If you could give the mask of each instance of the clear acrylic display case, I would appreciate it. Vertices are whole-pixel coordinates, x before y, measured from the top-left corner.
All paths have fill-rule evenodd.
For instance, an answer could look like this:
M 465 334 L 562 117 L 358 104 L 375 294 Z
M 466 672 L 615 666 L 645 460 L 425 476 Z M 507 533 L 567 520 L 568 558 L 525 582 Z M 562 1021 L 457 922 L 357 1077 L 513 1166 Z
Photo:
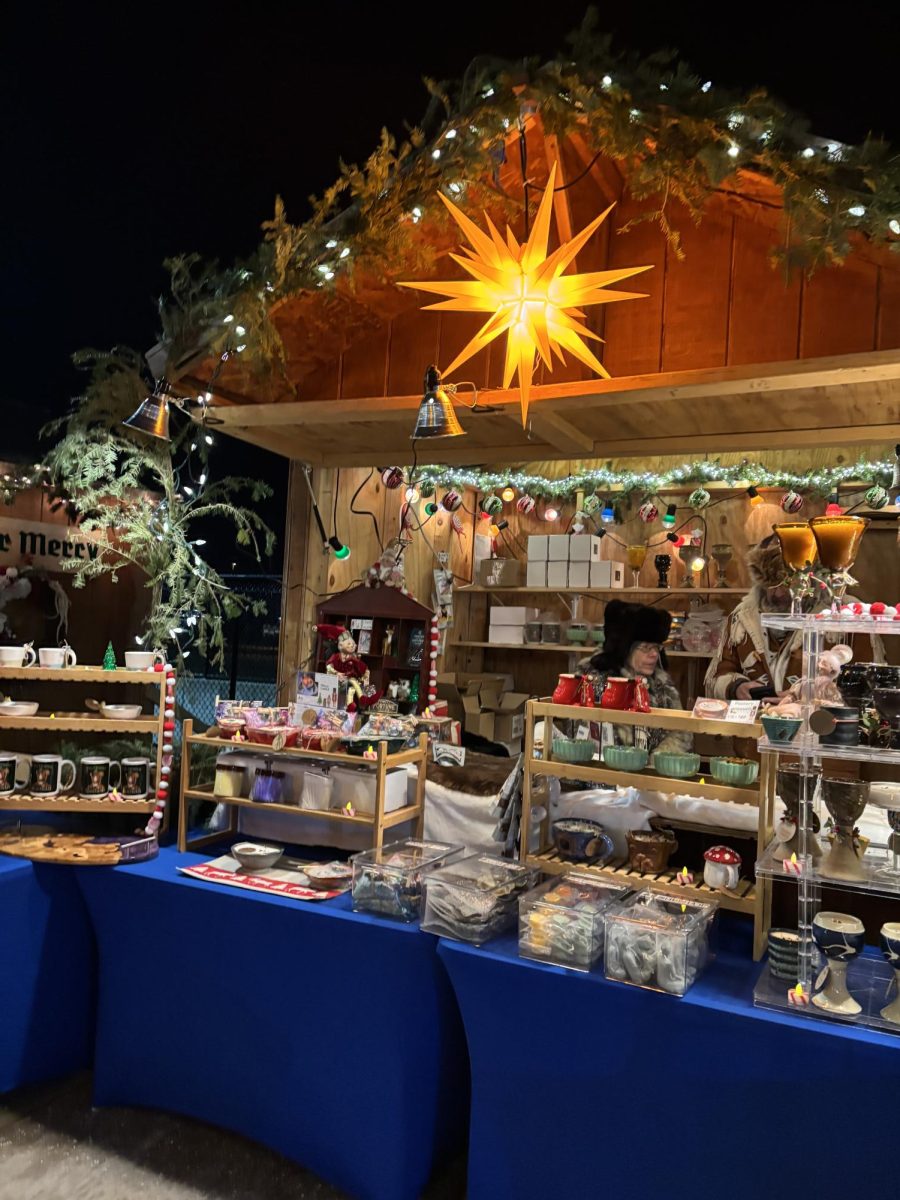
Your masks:
M 589 875 L 573 872 L 550 880 L 522 896 L 519 901 L 519 955 L 524 957 L 588 972 L 602 957 L 603 951 L 606 910 L 629 894 L 628 887 L 605 882 Z
M 519 896 L 535 884 L 539 872 L 520 864 L 488 855 L 474 854 L 430 872 L 425 878 L 425 904 L 421 927 L 424 931 L 479 945 L 509 928 L 515 923 Z
M 645 888 L 616 905 L 606 914 L 605 951 L 605 974 L 608 979 L 681 996 L 692 986 L 705 967 L 711 955 L 711 931 L 718 906 L 716 901 L 704 902 L 687 899 L 683 900 Z
M 352 855 L 352 906 L 354 911 L 370 912 L 406 922 L 419 920 L 424 890 L 424 878 L 426 874 L 464 855 L 464 846 L 413 839 L 405 839 Z

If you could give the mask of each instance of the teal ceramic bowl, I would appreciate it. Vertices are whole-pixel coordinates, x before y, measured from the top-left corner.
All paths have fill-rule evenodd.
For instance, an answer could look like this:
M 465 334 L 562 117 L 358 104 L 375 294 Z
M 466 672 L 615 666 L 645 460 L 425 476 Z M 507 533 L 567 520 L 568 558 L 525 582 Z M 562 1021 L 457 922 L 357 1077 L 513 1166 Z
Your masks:
M 647 765 L 649 758 L 648 752 L 638 747 L 618 746 L 607 746 L 603 752 L 603 760 L 606 765 L 616 770 L 633 771 L 643 771 Z
M 780 717 L 762 715 L 760 720 L 769 742 L 776 744 L 785 744 L 793 741 L 802 724 L 802 720 L 798 718 Z
M 590 739 L 572 739 L 561 737 L 554 737 L 552 741 L 553 758 L 558 761 L 571 763 L 588 762 L 592 760 L 599 747 L 598 741 Z
M 661 752 L 653 755 L 653 768 L 659 775 L 679 779 L 684 779 L 695 775 L 699 772 L 701 760 L 699 754 L 674 752 Z
M 759 763 L 750 760 L 732 761 L 722 757 L 710 759 L 710 773 L 716 781 L 732 786 L 749 786 L 756 781 L 759 769 Z

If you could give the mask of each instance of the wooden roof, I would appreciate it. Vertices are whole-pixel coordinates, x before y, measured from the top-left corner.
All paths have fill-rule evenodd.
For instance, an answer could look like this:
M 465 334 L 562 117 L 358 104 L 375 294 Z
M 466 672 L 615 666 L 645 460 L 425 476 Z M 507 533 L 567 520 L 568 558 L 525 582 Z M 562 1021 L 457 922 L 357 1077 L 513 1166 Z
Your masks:
M 655 222 L 639 220 L 651 205 L 629 194 L 624 164 L 593 158 L 579 136 L 559 143 L 535 122 L 529 132 L 529 175 L 541 181 L 550 162 L 574 185 L 554 198 L 556 223 L 562 237 L 582 228 L 613 201 L 614 213 L 579 256 L 574 268 L 580 272 L 652 263 L 637 283 L 648 298 L 588 310 L 588 326 L 606 341 L 601 356 L 613 379 L 599 380 L 574 361 L 536 378 L 526 431 L 520 426 L 518 390 L 501 390 L 502 346 L 495 342 L 463 366 L 452 381 L 470 380 L 495 412 L 466 413 L 473 394 L 461 391 L 458 411 L 467 437 L 418 443 L 418 461 L 460 464 L 507 463 L 559 458 L 696 453 L 897 440 L 900 357 L 900 257 L 859 242 L 844 265 L 788 278 L 770 265 L 771 254 L 783 236 L 780 192 L 770 181 L 749 174 L 711 198 L 699 227 L 677 209 L 668 217 L 683 239 L 684 259 L 678 259 Z M 243 372 L 240 360 L 228 362 L 217 383 L 214 402 L 225 432 L 291 458 L 326 467 L 409 462 L 414 458 L 410 437 L 428 363 L 447 364 L 478 328 L 478 316 L 420 310 L 421 297 L 399 290 L 391 280 L 365 278 L 356 272 L 333 291 L 319 290 L 280 301 L 272 316 L 285 346 L 286 373 L 262 381 Z M 206 364 L 200 364 L 180 380 L 185 388 L 203 390 Z M 521 190 L 512 153 L 502 175 L 511 196 Z M 451 278 L 444 259 L 434 271 L 435 278 Z

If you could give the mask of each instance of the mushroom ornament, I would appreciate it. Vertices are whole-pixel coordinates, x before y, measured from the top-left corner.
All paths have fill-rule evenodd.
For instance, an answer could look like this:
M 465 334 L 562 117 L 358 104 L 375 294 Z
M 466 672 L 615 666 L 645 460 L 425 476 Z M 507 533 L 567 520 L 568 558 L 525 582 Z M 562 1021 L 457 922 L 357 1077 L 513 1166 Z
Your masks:
M 741 857 L 737 852 L 726 846 L 720 845 L 712 847 L 705 852 L 704 881 L 711 889 L 732 889 L 737 886 L 740 878 Z

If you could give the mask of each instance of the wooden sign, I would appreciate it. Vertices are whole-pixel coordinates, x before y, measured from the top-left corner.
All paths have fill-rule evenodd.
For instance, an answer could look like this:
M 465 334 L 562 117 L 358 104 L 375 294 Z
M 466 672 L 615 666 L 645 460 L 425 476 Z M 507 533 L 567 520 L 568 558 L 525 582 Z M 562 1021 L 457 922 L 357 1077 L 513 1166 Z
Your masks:
M 69 559 L 91 560 L 97 557 L 99 548 L 91 535 L 83 533 L 76 527 L 46 522 L 30 522 L 17 520 L 13 518 L 0 518 L 0 566 L 38 565 L 49 571 L 62 570 L 62 560 Z

